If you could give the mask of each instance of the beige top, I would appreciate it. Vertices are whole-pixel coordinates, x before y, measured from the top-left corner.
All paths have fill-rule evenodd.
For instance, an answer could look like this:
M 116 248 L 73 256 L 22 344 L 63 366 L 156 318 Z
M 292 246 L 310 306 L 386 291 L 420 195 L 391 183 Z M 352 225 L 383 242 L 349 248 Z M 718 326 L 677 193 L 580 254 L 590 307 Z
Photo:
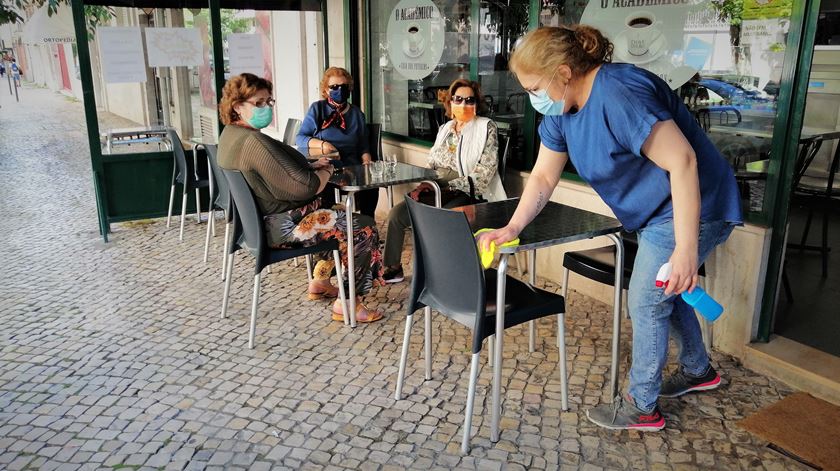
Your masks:
M 221 168 L 241 171 L 253 192 L 264 215 L 279 213 L 303 206 L 315 198 L 320 184 L 320 179 L 308 162 L 301 154 L 288 146 L 256 130 L 236 125 L 227 125 L 219 138 L 218 163 Z

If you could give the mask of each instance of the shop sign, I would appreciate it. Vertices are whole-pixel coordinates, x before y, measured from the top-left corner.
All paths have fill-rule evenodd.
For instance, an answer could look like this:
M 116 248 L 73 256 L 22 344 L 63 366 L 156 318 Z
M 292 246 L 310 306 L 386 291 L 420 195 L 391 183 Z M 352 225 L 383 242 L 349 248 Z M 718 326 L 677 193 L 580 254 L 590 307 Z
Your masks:
M 235 75 L 243 73 L 250 73 L 263 78 L 265 71 L 263 58 L 262 41 L 259 34 L 243 33 L 233 33 L 228 35 L 227 39 L 228 43 L 228 52 L 230 56 L 230 74 Z
M 410 80 L 418 80 L 424 78 L 433 72 L 439 63 L 442 55 L 445 35 L 445 21 L 436 5 L 430 0 L 401 0 L 392 11 L 388 22 L 387 33 L 388 56 L 394 69 L 404 78 Z
M 614 43 L 613 61 L 635 64 L 656 74 L 665 80 L 672 89 L 676 89 L 688 81 L 705 63 L 712 51 L 712 44 L 692 36 L 685 31 L 689 13 L 695 13 L 708 7 L 708 3 L 689 0 L 594 0 L 589 2 L 579 23 L 595 26 Z

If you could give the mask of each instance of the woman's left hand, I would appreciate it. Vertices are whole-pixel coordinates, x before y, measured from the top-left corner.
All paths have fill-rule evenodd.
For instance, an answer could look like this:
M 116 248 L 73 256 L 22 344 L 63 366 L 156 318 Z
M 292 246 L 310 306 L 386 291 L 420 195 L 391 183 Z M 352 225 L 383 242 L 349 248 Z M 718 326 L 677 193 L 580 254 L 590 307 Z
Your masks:
M 685 248 L 677 246 L 674 251 L 669 261 L 672 267 L 672 271 L 668 283 L 664 292 L 665 295 L 678 294 L 687 291 L 692 291 L 697 284 L 698 278 L 698 256 L 697 249 Z

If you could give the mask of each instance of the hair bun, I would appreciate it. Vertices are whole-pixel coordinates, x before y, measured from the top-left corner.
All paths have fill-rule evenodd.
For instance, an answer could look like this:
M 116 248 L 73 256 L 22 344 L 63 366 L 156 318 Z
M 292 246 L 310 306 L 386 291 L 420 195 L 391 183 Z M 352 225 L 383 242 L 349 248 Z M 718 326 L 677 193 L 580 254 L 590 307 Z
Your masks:
M 610 62 L 613 50 L 613 45 L 599 30 L 593 27 L 585 25 L 577 25 L 574 30 L 576 39 L 585 53 L 597 61 Z

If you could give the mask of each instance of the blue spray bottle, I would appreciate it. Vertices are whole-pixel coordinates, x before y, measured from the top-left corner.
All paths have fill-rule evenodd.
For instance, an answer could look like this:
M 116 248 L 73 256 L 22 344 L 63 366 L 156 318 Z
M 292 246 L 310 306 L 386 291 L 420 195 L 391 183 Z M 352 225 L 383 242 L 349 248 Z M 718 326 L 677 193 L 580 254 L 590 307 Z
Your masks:
M 683 300 L 699 312 L 705 318 L 711 322 L 715 321 L 723 312 L 724 308 L 699 286 L 696 286 L 690 294 L 688 291 L 681 293 Z M 663 288 L 667 286 L 671 274 L 672 268 L 670 262 L 662 265 L 657 274 L 656 279 L 656 287 Z

